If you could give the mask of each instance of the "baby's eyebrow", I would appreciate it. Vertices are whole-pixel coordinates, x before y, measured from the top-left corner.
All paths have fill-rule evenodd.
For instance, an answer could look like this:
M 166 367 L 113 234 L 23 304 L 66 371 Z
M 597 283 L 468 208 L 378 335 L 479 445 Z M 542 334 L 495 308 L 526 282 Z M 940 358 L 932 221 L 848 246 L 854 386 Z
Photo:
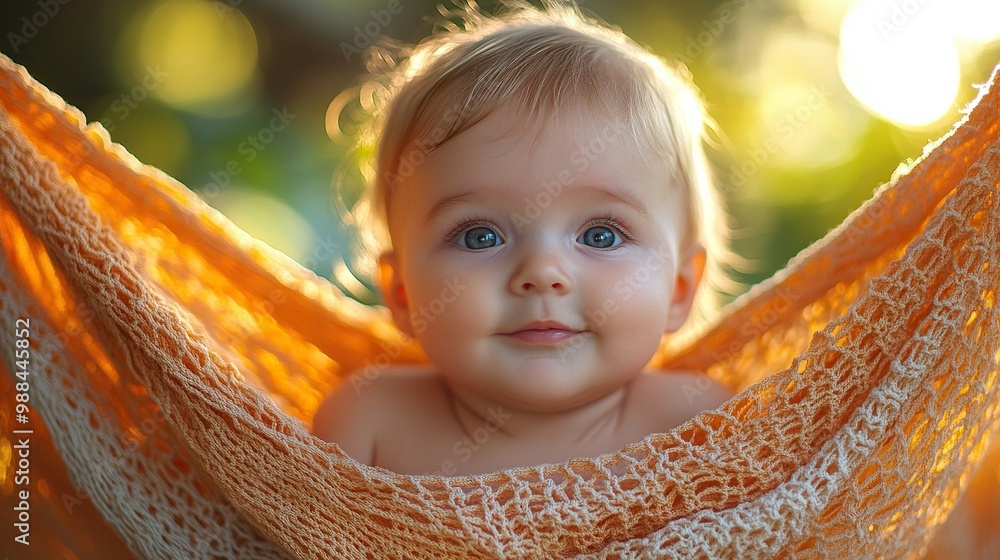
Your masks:
M 619 203 L 630 207 L 645 218 L 652 220 L 652 216 L 645 203 L 628 190 L 611 186 L 584 185 L 577 187 L 565 187 L 557 196 L 562 196 L 568 194 L 580 197 L 588 202 L 598 203 L 607 202 Z M 425 223 L 429 224 L 438 216 L 450 207 L 462 203 L 479 201 L 484 198 L 510 200 L 514 195 L 510 191 L 499 189 L 491 189 L 486 192 L 469 190 L 445 197 L 436 202 L 428 212 L 425 218 Z M 525 199 L 525 205 L 529 203 L 531 199 Z
M 634 194 L 628 190 L 612 186 L 585 185 L 573 188 L 573 193 L 595 203 L 604 202 L 611 202 L 620 203 L 630 207 L 645 218 L 651 220 L 653 219 L 651 214 L 646 204 Z
M 463 203 L 477 201 L 484 198 L 491 199 L 501 198 L 504 199 L 509 199 L 513 196 L 509 191 L 489 189 L 485 195 L 480 191 L 469 190 L 453 195 L 447 196 L 437 201 L 434 205 L 428 212 L 425 218 L 425 224 L 429 224 L 439 215 L 452 206 Z

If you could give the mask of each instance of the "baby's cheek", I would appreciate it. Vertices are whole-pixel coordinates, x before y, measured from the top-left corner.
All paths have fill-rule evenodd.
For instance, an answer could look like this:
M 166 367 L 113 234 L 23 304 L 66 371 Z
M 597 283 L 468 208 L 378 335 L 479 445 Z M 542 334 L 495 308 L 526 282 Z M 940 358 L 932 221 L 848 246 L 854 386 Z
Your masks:
M 604 296 L 599 303 L 594 304 L 601 310 L 596 315 L 633 335 L 652 331 L 653 337 L 665 327 L 667 314 L 669 310 L 670 288 L 660 275 L 652 275 L 641 269 L 632 270 L 608 279 L 610 283 L 603 286 Z
M 661 304 L 669 295 L 665 293 L 667 285 L 660 273 L 649 269 L 636 262 L 606 270 L 601 274 L 593 274 L 589 282 L 588 299 L 592 306 L 610 309 L 630 308 L 645 305 L 651 305 L 659 308 Z
M 460 334 L 461 329 L 471 329 L 488 317 L 484 308 L 492 298 L 476 293 L 480 291 L 470 279 L 459 276 L 447 276 L 420 285 L 417 300 L 411 307 L 415 330 L 451 331 Z

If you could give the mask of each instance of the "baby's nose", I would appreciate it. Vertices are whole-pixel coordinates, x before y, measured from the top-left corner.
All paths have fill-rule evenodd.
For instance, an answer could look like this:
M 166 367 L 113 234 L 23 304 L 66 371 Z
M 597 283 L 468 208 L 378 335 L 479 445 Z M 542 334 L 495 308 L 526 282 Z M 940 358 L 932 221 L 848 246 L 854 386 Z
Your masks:
M 510 288 L 513 293 L 520 295 L 551 293 L 562 295 L 569 293 L 573 287 L 572 279 L 552 255 L 539 254 L 533 255 L 526 259 L 512 277 L 510 283 Z

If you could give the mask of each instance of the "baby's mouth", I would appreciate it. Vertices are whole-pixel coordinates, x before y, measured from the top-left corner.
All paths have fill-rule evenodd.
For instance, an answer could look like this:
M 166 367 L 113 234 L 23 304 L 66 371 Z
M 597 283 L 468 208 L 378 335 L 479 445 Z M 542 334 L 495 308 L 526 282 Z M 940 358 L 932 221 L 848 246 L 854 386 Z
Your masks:
M 552 344 L 561 342 L 571 338 L 583 332 L 558 322 L 552 321 L 535 321 L 503 335 L 524 342 L 538 344 Z

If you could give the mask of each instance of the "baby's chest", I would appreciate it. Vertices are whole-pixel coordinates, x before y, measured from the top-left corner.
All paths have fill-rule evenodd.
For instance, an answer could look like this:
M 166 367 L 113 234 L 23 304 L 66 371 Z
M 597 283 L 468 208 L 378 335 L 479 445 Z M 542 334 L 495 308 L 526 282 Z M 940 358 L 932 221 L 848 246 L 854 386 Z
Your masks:
M 451 415 L 423 414 L 418 421 L 400 422 L 377 437 L 376 465 L 398 473 L 422 475 L 454 476 L 490 472 L 510 468 L 560 462 L 576 457 L 594 457 L 621 449 L 630 443 L 641 441 L 647 435 L 656 431 L 650 415 L 635 409 L 634 419 L 610 436 L 574 445 L 557 441 L 534 444 L 513 441 L 498 431 L 494 423 L 486 422 L 473 429 L 464 429 Z
M 500 451 L 499 437 L 495 437 L 495 431 L 483 430 L 466 434 L 451 417 L 434 411 L 426 411 L 418 417 L 385 428 L 377 437 L 375 462 L 379 466 L 399 473 L 422 475 L 454 476 L 467 473 L 471 467 L 491 461 Z

